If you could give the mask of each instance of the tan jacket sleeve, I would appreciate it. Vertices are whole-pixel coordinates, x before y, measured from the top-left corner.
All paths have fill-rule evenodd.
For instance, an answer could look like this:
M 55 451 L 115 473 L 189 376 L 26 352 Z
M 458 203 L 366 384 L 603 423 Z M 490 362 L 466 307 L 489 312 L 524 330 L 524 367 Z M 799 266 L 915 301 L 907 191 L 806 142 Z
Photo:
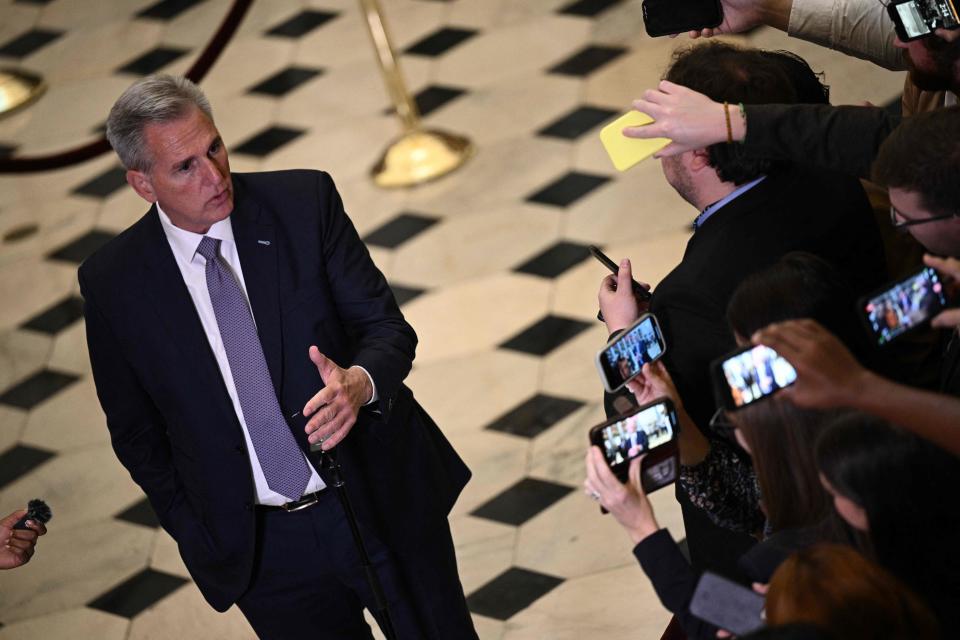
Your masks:
M 894 26 L 882 4 L 876 0 L 793 0 L 788 27 L 789 36 L 812 42 L 876 64 L 891 70 L 906 70 L 902 51 L 893 45 L 895 34 Z

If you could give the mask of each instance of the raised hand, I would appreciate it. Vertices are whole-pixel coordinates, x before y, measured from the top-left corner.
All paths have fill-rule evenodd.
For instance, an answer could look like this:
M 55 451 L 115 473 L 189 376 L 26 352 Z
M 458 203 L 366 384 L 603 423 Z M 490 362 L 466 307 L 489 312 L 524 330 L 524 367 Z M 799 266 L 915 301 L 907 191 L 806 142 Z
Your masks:
M 723 104 L 715 102 L 705 95 L 664 79 L 658 84 L 658 88 L 644 91 L 642 98 L 633 102 L 634 108 L 652 117 L 655 122 L 637 127 L 626 127 L 623 131 L 623 136 L 643 139 L 662 137 L 669 138 L 672 142 L 653 156 L 657 158 L 673 156 L 692 150 L 701 149 L 713 144 L 727 141 L 726 116 Z M 742 140 L 745 135 L 746 127 L 737 105 L 730 105 L 730 111 L 732 132 L 734 141 Z
M 928 266 L 935 269 L 945 279 L 948 291 L 955 297 L 960 291 L 956 291 L 960 288 L 960 260 L 953 258 L 941 258 L 926 254 L 923 262 Z M 933 318 L 932 323 L 934 327 L 957 329 L 960 325 L 960 308 L 952 308 L 943 311 Z
M 344 439 L 355 423 L 360 408 L 372 398 L 373 390 L 370 380 L 366 373 L 358 367 L 343 369 L 320 352 L 316 346 L 310 346 L 309 357 L 316 366 L 324 383 L 325 387 L 308 401 L 303 410 L 303 415 L 310 418 L 305 427 L 309 443 L 319 443 L 324 451 L 331 449 Z
M 753 344 L 763 344 L 773 349 L 793 366 L 797 373 L 797 381 L 782 391 L 783 395 L 798 406 L 812 408 L 826 408 L 851 405 L 858 394 L 866 391 L 865 378 L 871 376 L 870 372 L 860 365 L 843 343 L 814 320 L 802 319 L 773 324 L 755 333 L 752 338 Z

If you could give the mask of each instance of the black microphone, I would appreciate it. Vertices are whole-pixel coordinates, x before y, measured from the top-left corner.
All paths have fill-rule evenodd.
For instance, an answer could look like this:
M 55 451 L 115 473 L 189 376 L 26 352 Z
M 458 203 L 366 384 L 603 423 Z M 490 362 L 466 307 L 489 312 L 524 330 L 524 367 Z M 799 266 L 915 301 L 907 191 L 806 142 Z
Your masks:
M 25 515 L 13 525 L 13 529 L 29 529 L 26 525 L 27 520 L 33 520 L 45 524 L 52 518 L 52 512 L 49 506 L 41 499 L 34 499 L 29 501 L 28 505 L 27 514 Z

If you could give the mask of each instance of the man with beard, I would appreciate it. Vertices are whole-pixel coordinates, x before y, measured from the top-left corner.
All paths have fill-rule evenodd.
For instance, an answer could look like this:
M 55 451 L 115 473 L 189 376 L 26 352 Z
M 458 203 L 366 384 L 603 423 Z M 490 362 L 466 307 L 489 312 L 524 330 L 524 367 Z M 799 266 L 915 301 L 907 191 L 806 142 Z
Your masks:
M 716 408 L 708 369 L 711 362 L 736 346 L 726 320 L 726 306 L 736 286 L 747 276 L 770 265 L 790 251 L 808 251 L 832 263 L 860 294 L 881 284 L 886 274 L 880 237 L 865 195 L 857 179 L 746 154 L 741 145 L 719 143 L 692 149 L 662 161 L 663 174 L 671 186 L 699 212 L 682 261 L 655 289 L 648 309 L 657 316 L 667 345 L 663 360 L 694 423 L 706 431 Z M 665 79 L 700 91 L 717 100 L 735 104 L 826 102 L 823 87 L 805 62 L 789 54 L 742 49 L 727 44 L 712 43 L 676 53 Z M 736 561 L 756 539 L 720 528 L 678 491 L 693 566 L 739 577 Z M 617 278 L 610 276 L 601 283 L 600 306 L 611 334 L 629 326 L 646 308 L 632 296 L 629 260 L 623 260 Z M 743 462 L 744 474 L 752 473 L 748 461 Z M 707 438 L 721 437 L 708 431 Z

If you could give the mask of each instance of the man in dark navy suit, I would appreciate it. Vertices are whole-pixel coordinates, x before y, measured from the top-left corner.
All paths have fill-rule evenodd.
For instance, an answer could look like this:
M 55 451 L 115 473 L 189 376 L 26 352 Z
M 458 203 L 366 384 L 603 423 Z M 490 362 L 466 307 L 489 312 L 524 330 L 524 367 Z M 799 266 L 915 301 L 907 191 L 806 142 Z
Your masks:
M 417 340 L 352 225 L 329 175 L 311 170 L 233 175 L 207 100 L 196 86 L 183 78 L 152 76 L 135 83 L 115 103 L 107 123 L 107 135 L 127 170 L 127 183 L 152 206 L 145 216 L 88 259 L 80 268 L 89 349 L 97 390 L 117 456 L 145 492 L 205 598 L 220 612 L 236 603 L 261 638 L 371 638 L 361 610 L 377 610 L 345 514 L 311 445 L 335 451 L 398 638 L 476 638 L 461 586 L 446 516 L 471 473 L 402 381 L 410 370 Z

